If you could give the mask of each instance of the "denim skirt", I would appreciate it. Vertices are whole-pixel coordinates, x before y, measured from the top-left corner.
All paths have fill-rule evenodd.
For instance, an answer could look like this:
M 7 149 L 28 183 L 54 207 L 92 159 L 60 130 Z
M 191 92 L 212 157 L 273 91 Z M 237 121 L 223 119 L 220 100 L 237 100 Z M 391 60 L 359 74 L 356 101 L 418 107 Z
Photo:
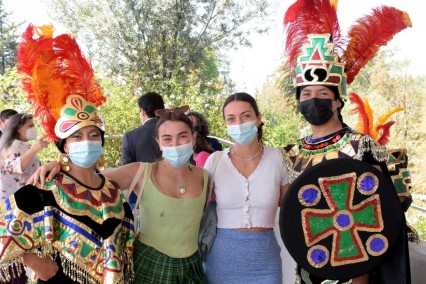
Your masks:
M 249 283 L 278 284 L 282 284 L 282 263 L 280 255 L 280 249 L 273 231 L 261 232 L 250 232 L 227 229 L 217 229 L 217 234 L 213 246 L 205 259 L 204 267 L 208 284 L 219 284 Z

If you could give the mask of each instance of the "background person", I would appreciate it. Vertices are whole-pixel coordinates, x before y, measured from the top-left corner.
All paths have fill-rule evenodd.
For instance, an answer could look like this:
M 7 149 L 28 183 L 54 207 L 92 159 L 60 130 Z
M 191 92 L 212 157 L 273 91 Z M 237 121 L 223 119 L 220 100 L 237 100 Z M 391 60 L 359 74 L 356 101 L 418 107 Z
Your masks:
M 220 151 L 223 149 L 222 145 L 217 138 L 209 137 L 210 133 L 210 127 L 208 122 L 204 115 L 198 112 L 192 111 L 191 111 L 187 113 L 188 116 L 191 120 L 194 126 L 195 131 L 197 134 L 197 136 L 200 136 L 207 140 L 214 152 L 215 151 Z
M 134 162 L 147 162 L 152 163 L 161 158 L 161 152 L 155 139 L 155 126 L 156 122 L 155 115 L 155 110 L 160 109 L 164 109 L 164 102 L 162 96 L 155 92 L 148 92 L 140 97 L 138 100 L 138 104 L 140 111 L 140 118 L 143 125 L 135 129 L 124 134 L 122 141 L 122 166 Z
M 36 154 L 40 151 L 48 146 L 48 142 L 41 139 L 36 140 L 38 133 L 31 114 L 20 113 L 11 117 L 8 123 L 8 126 L 0 140 L 0 157 L 1 161 L 0 178 L 0 199 L 3 201 L 20 188 L 25 185 L 27 181 L 38 168 L 40 165 L 40 161 Z M 35 140 L 34 144 L 30 144 L 31 140 Z
M 18 113 L 16 110 L 12 109 L 4 109 L 0 114 L 0 138 L 5 130 L 6 130 L 8 123 L 8 122 L 12 116 Z

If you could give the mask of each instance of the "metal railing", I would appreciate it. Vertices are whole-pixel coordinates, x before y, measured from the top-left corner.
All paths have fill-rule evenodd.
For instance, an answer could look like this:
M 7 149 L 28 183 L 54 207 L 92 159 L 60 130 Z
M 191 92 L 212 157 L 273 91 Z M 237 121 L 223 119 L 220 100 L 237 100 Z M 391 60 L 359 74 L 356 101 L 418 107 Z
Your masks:
M 214 136 L 209 136 L 209 137 L 217 139 L 220 143 L 229 147 L 233 145 L 235 144 L 231 141 L 224 139 L 220 137 Z M 105 139 L 108 140 L 122 139 L 122 135 L 105 135 Z M 426 195 L 414 194 L 413 193 L 413 198 L 416 198 L 423 202 L 426 202 Z M 426 208 L 416 205 L 412 204 L 410 207 L 414 209 L 419 211 L 426 212 Z

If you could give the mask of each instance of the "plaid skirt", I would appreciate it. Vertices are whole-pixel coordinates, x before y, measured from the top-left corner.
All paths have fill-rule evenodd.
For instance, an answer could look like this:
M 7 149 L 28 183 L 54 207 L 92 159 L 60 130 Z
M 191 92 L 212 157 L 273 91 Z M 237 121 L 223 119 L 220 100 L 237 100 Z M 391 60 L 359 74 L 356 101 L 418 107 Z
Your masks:
M 190 256 L 185 258 L 173 258 L 166 255 L 149 246 L 141 243 L 140 241 L 136 240 L 134 246 L 134 252 L 133 257 L 135 277 L 134 283 L 162 283 L 166 284 L 171 283 L 175 284 L 180 283 L 190 283 L 199 284 L 206 283 L 200 254 L 197 252 Z

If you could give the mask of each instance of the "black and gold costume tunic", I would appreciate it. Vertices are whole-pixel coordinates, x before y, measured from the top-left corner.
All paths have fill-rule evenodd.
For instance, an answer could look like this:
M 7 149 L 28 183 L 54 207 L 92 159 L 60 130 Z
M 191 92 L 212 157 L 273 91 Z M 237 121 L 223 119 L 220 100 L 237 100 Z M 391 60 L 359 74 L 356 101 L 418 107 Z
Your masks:
M 315 139 L 309 136 L 298 140 L 287 145 L 282 151 L 288 167 L 291 181 L 293 181 L 305 170 L 324 161 L 334 159 L 355 159 L 366 162 L 370 164 L 380 166 L 381 171 L 388 176 L 388 171 L 386 163 L 388 156 L 386 148 L 380 145 L 370 137 L 361 133 L 354 131 L 350 127 L 345 127 L 336 132 L 321 138 Z M 391 283 L 396 279 L 407 279 L 406 283 L 410 283 L 408 252 L 407 242 L 404 229 L 397 244 L 395 246 L 394 252 L 380 265 L 370 273 L 370 279 L 369 283 Z M 309 273 L 298 266 L 296 276 L 296 283 L 351 283 L 351 279 L 337 281 L 333 280 L 325 280 Z
M 59 264 L 59 271 L 48 283 L 133 283 L 133 270 L 132 257 L 134 236 L 133 217 L 130 208 L 119 188 L 100 174 L 103 183 L 97 188 L 91 188 L 80 183 L 70 175 L 59 173 L 51 182 L 47 182 L 42 189 L 31 185 L 24 186 L 0 205 L 0 262 L 3 281 L 8 280 L 23 271 L 22 262 L 22 256 L 27 252 L 31 252 L 54 259 Z M 13 265 L 14 269 L 8 270 L 9 266 Z
M 350 127 L 346 127 L 336 132 L 321 138 L 314 139 L 309 136 L 298 140 L 284 147 L 284 157 L 289 163 L 290 177 L 292 181 L 301 173 L 308 168 L 322 162 L 322 161 L 340 158 L 346 158 L 355 159 L 367 162 L 374 165 L 380 165 L 382 171 L 387 172 L 386 163 L 388 154 L 385 147 L 380 145 L 369 136 L 353 131 Z

